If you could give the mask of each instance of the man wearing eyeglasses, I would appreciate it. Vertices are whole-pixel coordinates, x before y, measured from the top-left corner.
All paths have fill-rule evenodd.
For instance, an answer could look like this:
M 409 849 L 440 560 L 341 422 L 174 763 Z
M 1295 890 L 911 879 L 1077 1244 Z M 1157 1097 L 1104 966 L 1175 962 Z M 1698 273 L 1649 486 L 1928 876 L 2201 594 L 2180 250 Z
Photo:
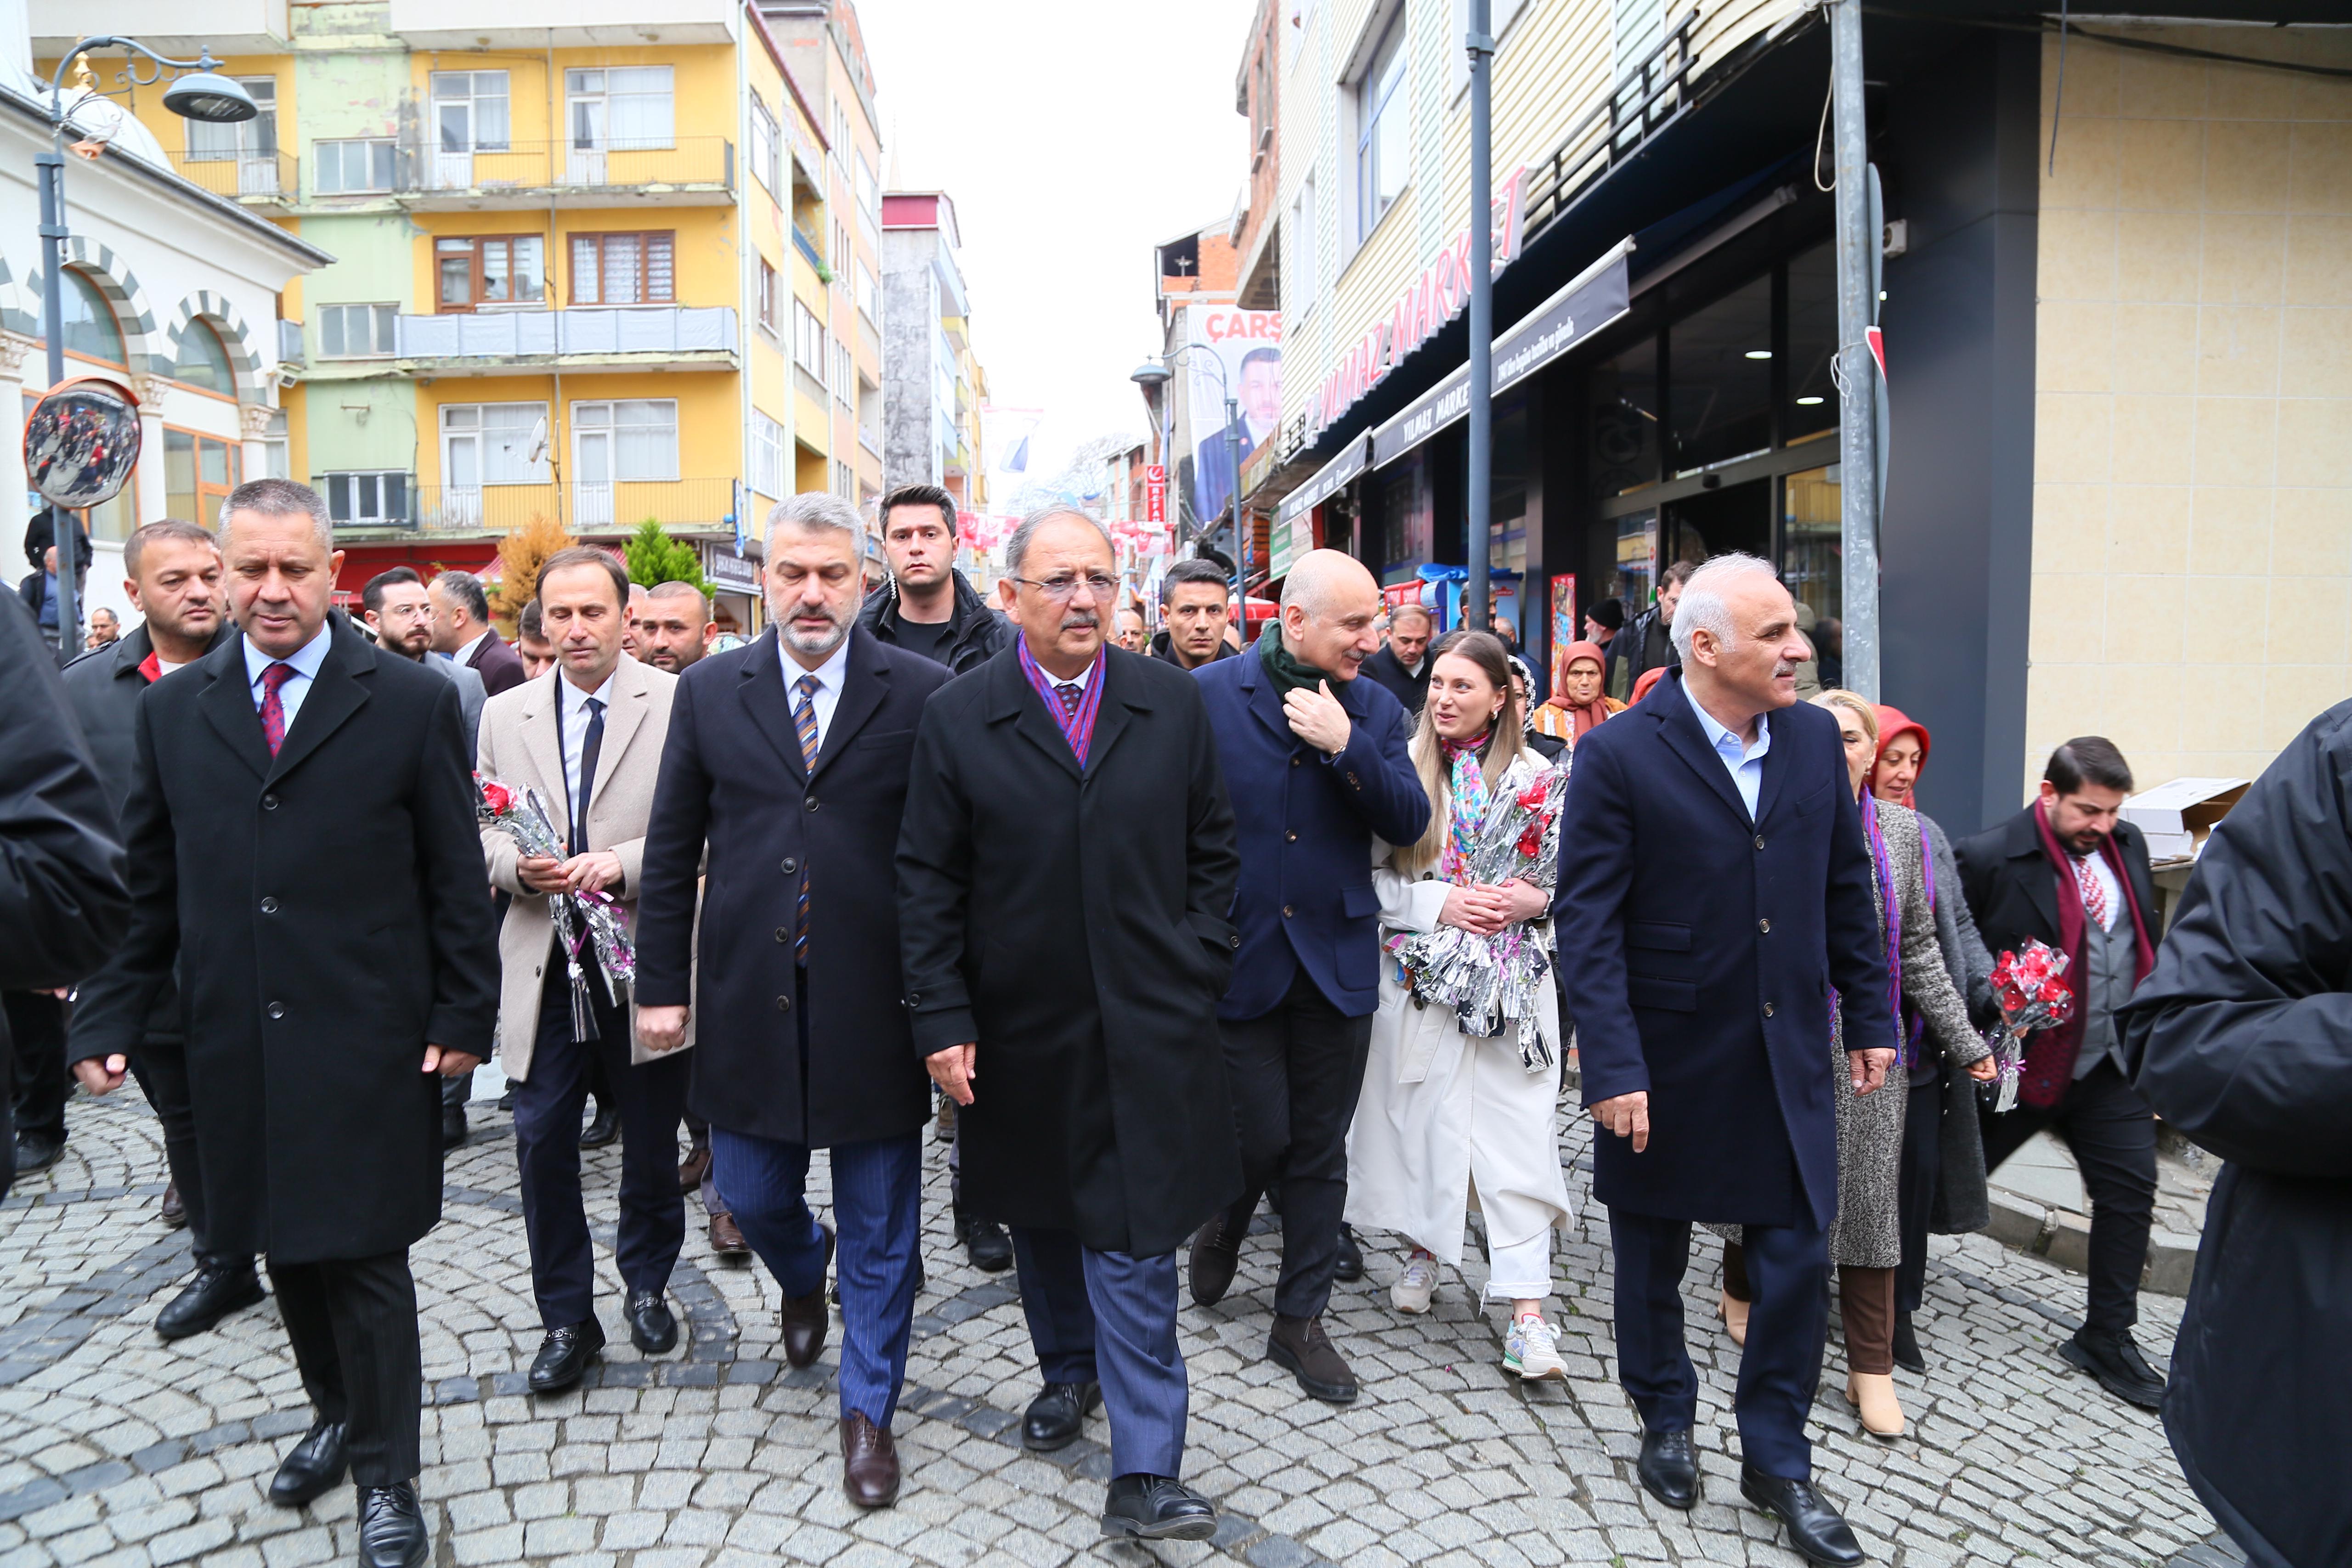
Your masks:
M 1206 708 L 1193 679 L 1160 662 L 1104 645 L 1119 595 L 1108 535 L 1083 510 L 1057 504 L 1029 516 L 1009 538 L 999 598 L 1021 632 L 1013 646 L 939 692 L 919 723 L 897 859 L 906 1009 L 932 1078 L 958 1103 L 966 1201 L 1010 1226 L 1025 1312 L 1045 1385 L 1023 1424 L 1024 1445 L 1045 1451 L 1073 1443 L 1097 1401 L 1108 1408 L 1112 1449 L 1104 1531 L 1130 1539 L 1206 1539 L 1215 1531 L 1214 1507 L 1180 1482 L 1189 1395 L 1177 1337 L 1177 1246 L 1241 1191 L 1241 1161 L 1215 1019 L 1236 939 L 1227 917 L 1237 869 L 1233 822 Z

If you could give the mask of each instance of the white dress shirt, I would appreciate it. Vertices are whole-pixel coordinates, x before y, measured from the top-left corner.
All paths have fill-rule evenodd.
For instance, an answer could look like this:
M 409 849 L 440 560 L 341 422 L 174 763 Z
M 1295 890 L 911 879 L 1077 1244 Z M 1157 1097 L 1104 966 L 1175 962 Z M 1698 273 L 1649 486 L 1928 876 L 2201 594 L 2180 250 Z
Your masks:
M 850 639 L 846 637 L 816 670 L 806 670 L 795 660 L 779 634 L 778 642 L 780 659 L 788 701 L 796 715 L 800 700 L 799 684 L 803 678 L 814 674 L 819 683 L 809 699 L 814 713 L 820 755 L 845 682 Z
M 287 660 L 278 661 L 257 648 L 248 637 L 242 642 L 251 696 L 257 713 L 267 695 L 262 682 L 263 672 L 275 663 L 285 663 L 293 668 L 296 674 L 280 686 L 279 695 L 287 730 L 289 735 L 300 706 L 318 673 L 331 643 L 331 623 L 323 623 L 312 639 Z
M 592 716 L 585 706 L 592 698 L 603 705 L 602 712 L 610 716 L 615 675 L 609 674 L 602 685 L 593 692 L 583 692 L 560 671 L 556 680 L 559 695 L 559 715 L 567 807 L 565 820 L 567 827 L 583 814 L 585 803 L 581 800 L 581 768 L 585 738 Z
M 455 662 L 461 664 L 468 664 L 484 641 L 492 634 L 492 629 L 486 627 L 483 632 L 466 643 L 447 655 Z
M 1099 655 L 1086 669 L 1068 680 L 1058 677 L 1041 664 L 1037 668 L 1058 698 L 1061 687 L 1073 685 L 1079 688 L 1082 701 L 1101 665 Z
M 1711 746 L 1725 765 L 1744 802 L 1752 823 L 1756 817 L 1760 791 L 1763 760 L 1769 748 L 1769 716 L 1758 716 L 1758 738 L 1752 747 L 1746 747 L 1737 735 L 1717 721 L 1699 702 L 1685 678 L 1681 686 Z

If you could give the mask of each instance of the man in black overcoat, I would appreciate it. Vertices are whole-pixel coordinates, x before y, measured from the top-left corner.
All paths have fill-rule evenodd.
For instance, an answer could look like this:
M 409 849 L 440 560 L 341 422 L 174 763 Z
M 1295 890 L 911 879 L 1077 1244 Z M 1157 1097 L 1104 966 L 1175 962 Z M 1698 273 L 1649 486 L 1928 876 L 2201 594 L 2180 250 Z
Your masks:
M 697 662 L 679 680 L 645 845 L 639 910 L 638 1029 L 649 1047 L 667 1051 L 682 1042 L 690 995 L 697 883 L 709 848 L 689 1105 L 711 1126 L 712 1176 L 721 1199 L 782 1288 L 785 1356 L 795 1368 L 814 1363 L 827 1329 L 826 1273 L 837 1244 L 844 1335 L 839 1389 L 845 1491 L 864 1508 L 894 1502 L 901 1477 L 890 1430 L 906 1364 L 919 1263 L 920 1133 L 930 1101 L 900 995 L 898 914 L 892 866 L 919 716 L 926 699 L 950 678 L 943 666 L 885 644 L 855 624 L 865 528 L 853 506 L 819 492 L 785 499 L 769 516 L 764 574 L 774 628 L 750 645 Z M 829 1149 L 838 1236 L 811 1215 L 803 1190 L 812 1149 Z
M 1177 1340 L 1175 1248 L 1243 1187 L 1237 1136 L 1215 1014 L 1238 939 L 1228 917 L 1237 874 L 1236 836 L 1206 707 L 1193 678 L 1163 664 L 1104 645 L 1118 591 L 1109 537 L 1083 511 L 1055 505 L 1026 517 L 1008 540 L 1001 599 L 1022 632 L 1013 646 L 941 690 L 923 713 L 897 858 L 908 1009 L 932 1075 L 959 1104 L 968 1200 L 1011 1226 L 1027 1319 L 1047 1386 L 1024 1418 L 1024 1442 L 1041 1450 L 1068 1444 L 1097 1396 L 1110 1416 L 1112 1477 L 1103 1522 L 1107 1533 L 1150 1539 L 1205 1539 L 1214 1531 L 1213 1508 L 1179 1482 L 1188 1391 Z
M 331 608 L 339 561 L 324 503 L 308 486 L 265 478 L 237 487 L 224 507 L 221 539 L 239 636 L 147 689 L 139 706 L 136 777 L 124 816 L 135 914 L 121 963 L 87 990 L 75 1045 L 90 1087 L 116 1087 L 177 956 L 188 1028 L 190 1083 L 214 1246 L 264 1255 L 317 1422 L 280 1465 L 269 1495 L 289 1507 L 322 1496 L 349 1469 L 359 1493 L 360 1560 L 373 1568 L 415 1568 L 431 1550 L 417 1500 L 422 1356 L 408 1248 L 437 1221 L 442 1197 L 438 1075 L 469 1071 L 489 1050 L 499 994 L 495 937 L 457 688 L 408 660 L 379 653 Z
M 2211 1194 L 2194 1276 L 2176 1343 L 2162 1416 L 2174 1451 L 2196 1493 L 2257 1568 L 2299 1568 L 2352 1561 L 2352 1490 L 2333 1482 L 2352 1438 L 2352 702 L 2315 718 L 2231 810 L 2204 847 L 2150 975 L 2120 1020 L 2134 1082 L 2171 1126 L 2226 1161 Z
M 1837 1136 L 1829 1052 L 1834 998 L 1855 1092 L 1875 1092 L 1894 1059 L 1895 1036 L 1865 842 L 1838 728 L 1826 710 L 1795 703 L 1795 667 L 1808 656 L 1790 597 L 1760 559 L 1728 553 L 1700 568 L 1685 587 L 1675 626 L 1681 662 L 1644 703 L 1580 741 L 1563 821 L 1555 920 L 1568 1002 L 1579 1026 L 1583 1099 L 1597 1123 L 1593 1193 L 1610 1207 L 1621 1379 L 1643 1419 L 1639 1479 L 1664 1503 L 1688 1510 L 1699 1497 L 1693 1444 L 1697 1385 L 1685 1344 L 1681 1287 L 1693 1221 L 1742 1224 L 1755 1299 L 1736 1396 L 1744 1496 L 1785 1524 L 1797 1551 L 1818 1563 L 1862 1562 L 1852 1531 L 1812 1484 L 1806 1430 L 1825 1343 L 1829 1231 L 1837 1206 Z

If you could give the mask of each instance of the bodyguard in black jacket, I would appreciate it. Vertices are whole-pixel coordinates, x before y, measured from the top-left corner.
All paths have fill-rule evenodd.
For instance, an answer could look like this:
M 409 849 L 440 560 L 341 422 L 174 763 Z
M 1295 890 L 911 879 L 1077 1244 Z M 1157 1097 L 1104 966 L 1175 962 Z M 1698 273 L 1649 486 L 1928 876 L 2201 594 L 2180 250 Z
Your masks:
M 866 599 L 858 620 L 864 630 L 885 643 L 920 654 L 961 674 L 1009 645 L 1014 632 L 1006 619 L 985 602 L 950 561 L 957 547 L 957 509 L 952 496 L 937 486 L 912 484 L 889 492 L 877 507 L 885 551 L 891 575 Z M 908 621 L 904 613 L 908 601 L 927 605 L 934 617 L 944 588 L 952 604 L 946 620 Z
M 2162 1414 L 2173 1448 L 2198 1496 L 2258 1568 L 2308 1568 L 2352 1561 L 2352 1490 L 2332 1481 L 2352 1440 L 2352 702 L 2323 713 L 2284 750 L 2215 831 L 2200 858 L 2153 972 L 2123 1015 L 2125 1051 L 2137 1086 L 2171 1125 L 2226 1162 L 2212 1193 Z

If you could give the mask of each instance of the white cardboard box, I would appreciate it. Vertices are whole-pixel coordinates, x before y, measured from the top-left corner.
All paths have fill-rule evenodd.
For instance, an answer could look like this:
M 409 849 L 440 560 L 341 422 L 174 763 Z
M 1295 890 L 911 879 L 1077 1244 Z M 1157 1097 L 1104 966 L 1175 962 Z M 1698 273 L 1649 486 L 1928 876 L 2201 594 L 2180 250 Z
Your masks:
M 2242 779 L 2178 778 L 2126 799 L 2119 815 L 2140 829 L 2147 838 L 2150 860 L 2159 862 L 2197 855 L 2212 829 L 2244 793 L 2250 782 Z

